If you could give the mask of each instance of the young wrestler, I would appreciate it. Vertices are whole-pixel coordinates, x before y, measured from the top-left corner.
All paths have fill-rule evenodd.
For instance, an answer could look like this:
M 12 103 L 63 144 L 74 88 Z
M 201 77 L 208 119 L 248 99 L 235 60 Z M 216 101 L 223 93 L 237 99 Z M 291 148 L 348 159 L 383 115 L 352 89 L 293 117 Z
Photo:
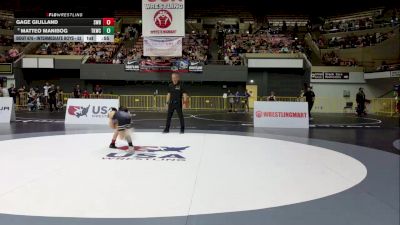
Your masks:
M 121 138 L 119 139 L 124 139 L 128 142 L 129 148 L 133 148 L 132 140 L 131 135 L 131 127 L 132 129 L 131 120 L 131 115 L 128 110 L 128 109 L 124 107 L 120 107 L 119 110 L 112 108 L 111 111 L 108 116 L 109 116 L 109 124 L 112 129 L 115 129 L 113 136 L 112 141 L 109 147 L 112 148 L 117 148 L 115 144 L 117 137 Z

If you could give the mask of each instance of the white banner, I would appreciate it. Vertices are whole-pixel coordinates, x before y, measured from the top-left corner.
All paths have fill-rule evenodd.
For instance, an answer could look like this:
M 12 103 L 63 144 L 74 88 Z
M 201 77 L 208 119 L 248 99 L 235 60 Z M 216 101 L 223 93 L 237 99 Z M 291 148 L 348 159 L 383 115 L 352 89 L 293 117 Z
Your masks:
M 143 37 L 159 36 L 173 36 L 177 37 L 178 36 L 183 37 L 185 34 L 185 11 L 184 0 L 142 0 L 142 13 Z
M 13 98 L 9 97 L 0 97 L 0 123 L 10 123 L 10 121 L 15 121 L 15 109 L 13 105 Z
M 391 77 L 400 77 L 400 71 L 398 70 L 396 71 L 391 71 L 390 74 Z
M 104 125 L 108 124 L 108 114 L 111 107 L 119 108 L 119 99 L 79 99 L 69 98 L 67 104 L 65 119 L 65 124 L 104 124 Z
M 144 55 L 145 56 L 160 56 L 173 57 L 178 56 L 178 57 L 182 56 L 182 38 L 180 37 L 144 37 L 143 43 Z
M 265 102 L 255 101 L 254 104 L 254 127 L 259 127 L 282 128 L 309 128 L 309 123 L 308 106 L 306 102 Z

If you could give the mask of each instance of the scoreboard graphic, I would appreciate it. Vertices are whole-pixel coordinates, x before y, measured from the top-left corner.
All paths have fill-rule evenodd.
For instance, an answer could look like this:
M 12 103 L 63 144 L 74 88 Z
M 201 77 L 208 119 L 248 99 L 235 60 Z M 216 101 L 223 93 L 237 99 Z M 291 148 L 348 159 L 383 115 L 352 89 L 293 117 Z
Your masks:
M 77 17 L 70 18 L 57 18 L 55 13 L 46 13 L 46 18 L 15 18 L 14 35 L 14 42 L 114 42 L 114 30 L 115 18 L 75 18 Z M 70 15 L 68 14 L 59 14 L 60 17 Z

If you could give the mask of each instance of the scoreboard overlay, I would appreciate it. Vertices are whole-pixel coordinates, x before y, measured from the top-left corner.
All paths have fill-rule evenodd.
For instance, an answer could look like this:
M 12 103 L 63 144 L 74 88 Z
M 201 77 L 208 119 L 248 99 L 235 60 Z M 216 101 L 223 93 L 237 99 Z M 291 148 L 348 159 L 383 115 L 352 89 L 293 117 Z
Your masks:
M 114 42 L 114 25 L 115 21 L 114 18 L 18 18 L 15 20 L 14 33 L 14 42 Z

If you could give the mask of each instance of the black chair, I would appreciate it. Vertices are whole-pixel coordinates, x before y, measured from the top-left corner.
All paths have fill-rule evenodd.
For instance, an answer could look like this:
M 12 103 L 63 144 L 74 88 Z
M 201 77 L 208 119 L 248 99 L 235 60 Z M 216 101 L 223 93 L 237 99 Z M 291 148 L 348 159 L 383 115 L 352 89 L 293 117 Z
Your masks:
M 346 104 L 343 110 L 344 112 L 348 112 L 346 111 L 348 110 L 352 111 L 353 109 L 353 102 L 346 102 Z

